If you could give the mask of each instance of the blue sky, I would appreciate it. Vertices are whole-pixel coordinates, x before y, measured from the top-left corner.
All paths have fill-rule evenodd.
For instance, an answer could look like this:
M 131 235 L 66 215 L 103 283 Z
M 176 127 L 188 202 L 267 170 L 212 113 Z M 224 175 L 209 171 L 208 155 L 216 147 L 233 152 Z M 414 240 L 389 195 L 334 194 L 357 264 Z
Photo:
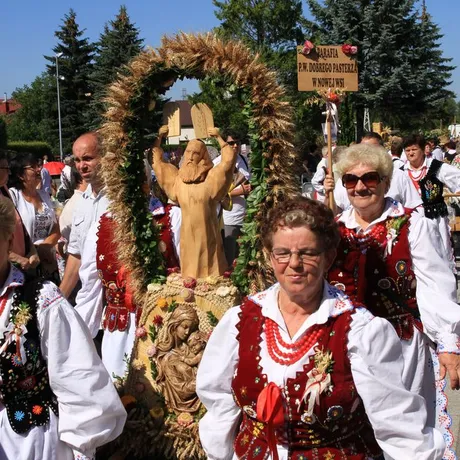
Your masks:
M 15 88 L 28 84 L 45 69 L 46 62 L 42 55 L 52 55 L 52 48 L 57 43 L 53 33 L 60 25 L 63 17 L 71 7 L 76 11 L 78 22 L 81 28 L 86 28 L 86 36 L 95 42 L 103 29 L 104 23 L 114 18 L 122 2 L 126 5 L 132 21 L 136 23 L 147 45 L 156 46 L 160 44 L 161 36 L 165 34 L 173 34 L 179 31 L 190 32 L 205 32 L 219 24 L 214 14 L 214 7 L 211 0 L 127 0 L 118 2 L 113 0 L 80 0 L 76 1 L 60 0 L 3 0 L 1 12 L 0 41 L 0 98 L 5 91 L 9 96 Z M 440 25 L 444 34 L 442 45 L 445 57 L 453 57 L 453 64 L 457 66 L 452 78 L 453 82 L 451 89 L 460 97 L 460 48 L 458 44 L 458 27 L 455 18 L 460 16 L 460 2 L 456 0 L 426 0 L 427 8 L 436 23 Z M 171 97 L 180 98 L 183 88 L 187 89 L 189 94 L 198 88 L 196 82 L 179 82 L 173 87 Z

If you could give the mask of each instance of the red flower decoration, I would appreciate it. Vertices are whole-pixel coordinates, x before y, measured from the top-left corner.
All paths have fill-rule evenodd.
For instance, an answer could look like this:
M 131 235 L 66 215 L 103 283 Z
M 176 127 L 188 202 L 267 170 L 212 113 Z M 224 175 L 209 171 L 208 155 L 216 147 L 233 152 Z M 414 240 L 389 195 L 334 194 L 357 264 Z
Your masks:
M 197 283 L 196 279 L 195 279 L 191 277 L 188 277 L 184 279 L 183 282 L 184 287 L 189 289 L 193 289 L 196 287 Z
M 358 47 L 353 45 L 348 44 L 344 44 L 343 46 L 342 44 L 342 50 L 344 54 L 348 56 L 352 55 L 356 55 L 358 51 Z
M 226 278 L 230 278 L 232 274 L 233 270 L 228 270 L 224 272 L 223 277 Z
M 163 317 L 159 315 L 156 315 L 153 319 L 153 324 L 159 327 L 163 325 Z
M 312 41 L 306 40 L 303 47 L 302 52 L 302 54 L 306 55 L 310 54 L 310 53 L 315 47 L 315 45 L 311 42 Z
M 39 405 L 34 405 L 32 408 L 32 410 L 33 414 L 38 415 L 40 415 L 43 411 L 43 407 Z
M 176 267 L 172 268 L 167 268 L 167 273 L 168 275 L 174 273 L 178 273 L 180 271 L 179 267 Z
M 351 54 L 351 45 L 349 44 L 346 44 L 342 45 L 342 50 L 344 54 L 349 55 Z

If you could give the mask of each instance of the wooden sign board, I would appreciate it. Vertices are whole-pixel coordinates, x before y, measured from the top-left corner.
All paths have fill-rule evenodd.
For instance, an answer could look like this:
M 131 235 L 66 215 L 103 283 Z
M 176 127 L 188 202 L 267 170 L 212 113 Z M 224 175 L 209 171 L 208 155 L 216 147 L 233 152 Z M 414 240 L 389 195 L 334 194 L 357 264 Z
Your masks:
M 306 56 L 301 54 L 302 46 L 297 46 L 298 91 L 309 91 L 333 89 L 339 89 L 343 91 L 358 91 L 358 65 L 356 59 L 343 53 L 341 46 L 318 46 Z
M 214 128 L 214 122 L 212 112 L 210 107 L 203 103 L 199 103 L 192 106 L 191 111 L 191 116 L 196 138 L 201 139 L 209 137 L 208 132 L 208 128 Z
M 173 137 L 180 136 L 181 132 L 180 117 L 180 107 L 178 103 L 173 102 L 169 102 L 165 104 L 163 111 L 163 124 L 168 126 L 169 131 L 168 133 L 168 137 Z

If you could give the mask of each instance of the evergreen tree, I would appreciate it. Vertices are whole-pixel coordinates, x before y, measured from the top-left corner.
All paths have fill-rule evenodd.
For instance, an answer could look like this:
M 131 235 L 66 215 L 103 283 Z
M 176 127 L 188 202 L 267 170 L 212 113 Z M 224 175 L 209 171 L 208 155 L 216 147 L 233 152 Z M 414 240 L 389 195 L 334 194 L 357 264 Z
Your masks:
M 351 2 L 347 0 L 325 0 L 322 5 L 316 0 L 307 0 L 312 14 L 316 21 L 309 24 L 311 32 L 320 44 L 336 44 L 351 43 L 358 46 L 359 93 L 350 94 L 350 101 L 355 107 L 359 131 L 362 131 L 364 107 L 369 107 L 373 119 L 403 130 L 411 130 L 426 122 L 428 114 L 438 102 L 450 94 L 446 89 L 452 68 L 446 64 L 451 60 L 442 57 L 438 42 L 442 35 L 429 18 L 420 18 L 414 7 L 416 0 L 359 0 Z
M 126 7 L 122 5 L 115 19 L 104 26 L 104 31 L 101 35 L 96 47 L 97 53 L 95 58 L 93 70 L 90 76 L 90 80 L 93 96 L 87 121 L 89 129 L 96 129 L 100 126 L 104 109 L 104 105 L 102 101 L 105 96 L 106 87 L 116 79 L 118 72 L 122 71 L 122 66 L 127 63 L 142 50 L 143 39 L 139 38 L 139 31 L 131 21 L 127 13 Z
M 72 144 L 78 136 L 85 132 L 85 114 L 88 109 L 91 93 L 89 82 L 89 75 L 92 70 L 92 63 L 95 47 L 89 42 L 88 38 L 82 38 L 85 30 L 81 30 L 76 21 L 76 13 L 72 9 L 64 16 L 63 25 L 55 32 L 55 36 L 59 39 L 59 43 L 53 49 L 55 56 L 44 56 L 51 64 L 47 65 L 48 71 L 51 75 L 56 76 L 56 55 L 59 59 L 60 93 L 60 99 L 62 126 L 63 151 L 65 155 L 71 152 Z

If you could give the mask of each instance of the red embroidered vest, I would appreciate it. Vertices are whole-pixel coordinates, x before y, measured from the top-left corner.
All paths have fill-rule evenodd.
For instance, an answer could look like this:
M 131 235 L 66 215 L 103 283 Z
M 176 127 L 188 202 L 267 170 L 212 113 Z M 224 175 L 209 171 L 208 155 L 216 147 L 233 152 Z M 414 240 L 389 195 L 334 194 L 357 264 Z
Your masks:
M 100 217 L 97 244 L 97 255 L 96 260 L 98 273 L 103 285 L 105 309 L 102 323 L 103 328 L 111 332 L 116 330 L 120 331 L 124 331 L 129 327 L 130 317 L 130 313 L 136 312 L 136 307 L 134 303 L 132 295 L 128 286 L 128 277 L 118 258 L 117 253 L 118 248 L 115 242 L 114 231 L 116 224 L 112 218 L 110 213 L 106 213 Z
M 154 216 L 156 223 L 160 225 L 161 229 L 160 234 L 160 238 L 159 249 L 162 254 L 166 264 L 166 268 L 171 269 L 179 268 L 179 262 L 176 256 L 172 230 L 171 227 L 170 212 L 173 206 L 169 204 L 165 208 L 165 213 L 160 216 Z
M 319 341 L 319 348 L 332 352 L 334 362 L 331 377 L 333 388 L 331 392 L 321 394 L 319 406 L 316 403 L 312 417 L 305 413 L 305 401 L 301 402 L 298 410 L 299 401 L 302 397 L 308 380 L 307 374 L 314 366 L 313 356 L 296 378 L 288 379 L 282 391 L 285 417 L 285 423 L 283 433 L 277 432 L 278 443 L 287 445 L 290 460 L 309 460 L 322 459 L 329 454 L 329 458 L 361 460 L 380 455 L 381 451 L 375 440 L 372 428 L 365 413 L 362 401 L 356 391 L 347 354 L 347 336 L 351 319 L 350 311 L 329 320 L 325 325 L 326 332 Z M 260 306 L 246 298 L 241 308 L 238 339 L 239 343 L 239 364 L 232 383 L 232 390 L 236 402 L 242 409 L 242 421 L 233 447 L 238 458 L 263 460 L 269 453 L 267 425 L 257 420 L 256 410 L 257 398 L 268 382 L 259 364 L 260 356 L 260 345 L 264 322 Z
M 392 245 L 391 254 L 385 254 L 387 229 L 386 225 L 387 221 L 380 224 L 381 230 L 376 237 L 363 238 L 346 228 L 344 224 L 339 222 L 339 228 L 341 235 L 341 240 L 335 262 L 328 274 L 328 282 L 347 293 L 353 301 L 363 304 L 373 315 L 387 319 L 394 327 L 398 335 L 402 339 L 408 340 L 413 337 L 414 326 L 423 331 L 416 299 L 416 280 L 412 264 L 408 239 L 409 219 L 405 221 Z M 410 216 L 411 211 L 406 209 L 406 217 Z

